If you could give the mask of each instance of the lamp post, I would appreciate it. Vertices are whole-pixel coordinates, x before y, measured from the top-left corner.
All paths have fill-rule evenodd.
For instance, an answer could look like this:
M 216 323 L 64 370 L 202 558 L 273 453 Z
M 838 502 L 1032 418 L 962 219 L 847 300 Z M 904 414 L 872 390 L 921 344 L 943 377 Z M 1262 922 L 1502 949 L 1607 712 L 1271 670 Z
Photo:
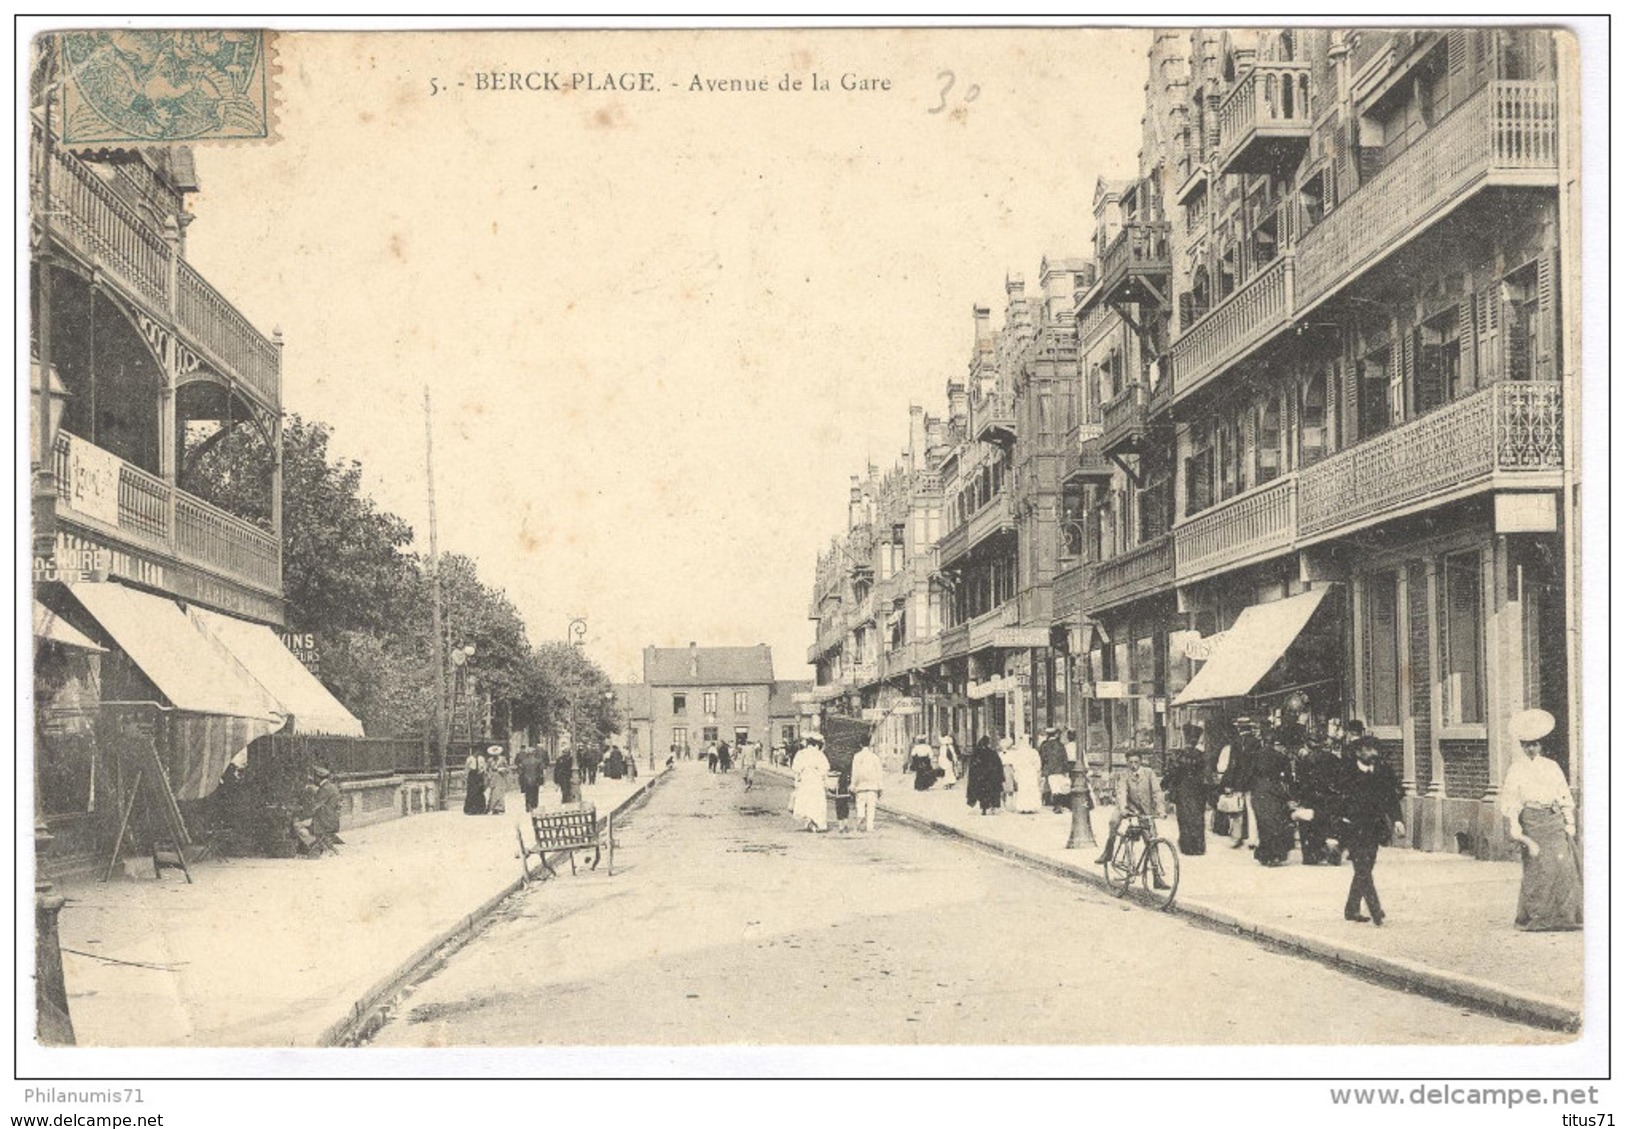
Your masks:
M 579 682 L 572 681 L 571 696 L 571 715 L 570 738 L 571 751 L 570 790 L 575 803 L 581 800 L 581 784 L 580 747 L 578 726 L 580 687 Z M 570 619 L 567 625 L 566 639 L 579 656 L 583 655 L 587 626 L 587 620 L 579 615 Z
M 452 666 L 452 681 L 450 693 L 450 719 L 448 727 L 455 725 L 457 704 L 458 686 L 465 676 L 463 668 L 467 665 L 476 653 L 476 647 L 472 642 L 463 646 L 454 648 L 449 652 Z

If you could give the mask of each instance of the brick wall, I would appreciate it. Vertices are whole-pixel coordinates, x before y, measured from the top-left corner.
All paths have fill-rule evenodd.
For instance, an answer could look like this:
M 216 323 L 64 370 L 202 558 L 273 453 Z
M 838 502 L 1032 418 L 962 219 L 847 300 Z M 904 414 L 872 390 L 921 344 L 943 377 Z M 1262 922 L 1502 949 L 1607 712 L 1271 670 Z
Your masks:
M 1426 567 L 1420 562 L 1411 563 L 1408 571 L 1409 663 L 1411 706 L 1415 739 L 1416 793 L 1425 794 L 1432 783 L 1431 730 L 1432 725 L 1429 668 L 1429 648 L 1427 606 Z
M 1446 792 L 1454 798 L 1476 801 L 1490 788 L 1487 741 L 1478 739 L 1465 740 L 1445 740 L 1440 743 L 1444 762 Z

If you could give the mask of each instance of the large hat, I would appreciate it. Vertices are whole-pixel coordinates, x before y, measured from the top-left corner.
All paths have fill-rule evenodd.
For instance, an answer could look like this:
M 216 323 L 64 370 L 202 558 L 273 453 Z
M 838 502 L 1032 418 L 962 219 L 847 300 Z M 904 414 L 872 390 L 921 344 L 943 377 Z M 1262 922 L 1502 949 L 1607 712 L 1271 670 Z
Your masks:
M 824 742 L 824 738 L 820 733 L 815 732 L 804 735 L 804 740 L 822 745 Z
M 505 748 L 501 745 L 490 745 L 487 750 L 487 756 L 499 756 L 503 754 Z
M 1550 712 L 1540 709 L 1528 709 L 1513 713 L 1509 723 L 1509 729 L 1512 737 L 1519 742 L 1533 742 L 1542 740 L 1554 730 L 1556 722 L 1554 717 Z
M 312 768 L 312 773 L 318 780 L 325 779 L 331 775 L 330 770 L 323 766 L 317 765 Z
M 1058 734 L 1058 727 L 1054 725 L 1050 725 L 1045 728 L 1045 734 Z

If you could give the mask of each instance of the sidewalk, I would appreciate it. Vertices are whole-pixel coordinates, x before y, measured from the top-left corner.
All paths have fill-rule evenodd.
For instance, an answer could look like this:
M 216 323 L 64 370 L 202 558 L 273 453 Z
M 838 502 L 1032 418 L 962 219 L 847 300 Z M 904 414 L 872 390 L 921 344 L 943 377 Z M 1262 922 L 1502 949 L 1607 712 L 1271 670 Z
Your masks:
M 1343 920 L 1342 908 L 1352 872 L 1350 867 L 1306 867 L 1296 864 L 1279 868 L 1261 868 L 1246 849 L 1235 850 L 1209 832 L 1206 855 L 1182 858 L 1176 911 L 1411 985 L 1426 994 L 1464 999 L 1543 1025 L 1578 1028 L 1583 997 L 1583 933 L 1524 933 L 1512 926 L 1520 883 L 1520 865 L 1398 848 L 1382 850 L 1374 876 L 1389 918 L 1383 928 Z M 1072 814 L 1002 812 L 986 818 L 965 805 L 963 787 L 914 792 L 911 775 L 890 773 L 880 809 L 910 822 L 957 835 L 1028 862 L 1057 867 L 1103 887 L 1102 869 L 1092 863 L 1100 848 L 1065 850 Z M 1092 814 L 1097 843 L 1104 845 L 1111 808 L 1097 808 Z M 1178 841 L 1173 820 L 1159 823 L 1165 836 Z
M 89 879 L 58 886 L 69 902 L 60 917 L 64 967 L 72 1017 L 79 1045 L 221 1047 L 314 1046 L 329 1043 L 382 988 L 473 923 L 518 885 L 521 873 L 514 829 L 526 823 L 522 793 L 509 792 L 504 815 L 464 816 L 458 808 L 343 830 L 342 854 L 315 859 L 245 859 L 202 862 L 192 867 L 193 885 L 171 871 L 162 878 L 116 878 L 105 884 Z M 646 774 L 635 781 L 601 779 L 582 790 L 602 818 L 659 778 Z M 543 807 L 558 805 L 557 788 L 543 786 Z

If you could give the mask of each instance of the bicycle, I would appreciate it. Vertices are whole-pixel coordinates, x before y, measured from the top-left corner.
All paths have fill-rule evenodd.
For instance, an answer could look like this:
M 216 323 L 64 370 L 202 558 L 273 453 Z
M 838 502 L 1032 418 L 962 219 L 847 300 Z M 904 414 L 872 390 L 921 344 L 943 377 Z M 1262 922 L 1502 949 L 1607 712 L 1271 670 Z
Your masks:
M 1167 909 L 1173 905 L 1179 882 L 1179 857 L 1173 843 L 1161 836 L 1153 819 L 1143 814 L 1135 813 L 1124 817 L 1119 829 L 1119 841 L 1114 853 L 1104 866 L 1106 883 L 1115 896 L 1123 897 L 1138 876 L 1148 896 L 1160 902 L 1160 908 Z M 1167 889 L 1156 889 L 1158 878 Z

